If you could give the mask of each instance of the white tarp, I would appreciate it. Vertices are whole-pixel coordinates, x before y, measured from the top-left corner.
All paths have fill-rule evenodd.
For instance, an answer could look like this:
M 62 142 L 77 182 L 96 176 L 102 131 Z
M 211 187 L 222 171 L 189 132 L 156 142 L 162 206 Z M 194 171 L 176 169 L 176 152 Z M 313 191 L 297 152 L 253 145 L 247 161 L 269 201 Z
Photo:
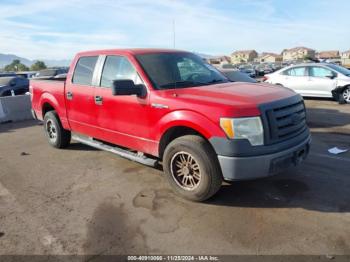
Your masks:
M 328 152 L 332 154 L 338 154 L 343 153 L 348 151 L 348 149 L 339 149 L 338 147 L 335 147 L 328 149 Z

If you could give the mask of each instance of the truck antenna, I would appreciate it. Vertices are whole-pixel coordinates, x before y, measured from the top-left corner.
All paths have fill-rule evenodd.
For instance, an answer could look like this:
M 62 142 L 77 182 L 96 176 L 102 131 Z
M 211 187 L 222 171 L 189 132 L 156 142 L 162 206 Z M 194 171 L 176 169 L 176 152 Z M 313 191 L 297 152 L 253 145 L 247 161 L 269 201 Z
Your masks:
M 175 29 L 175 19 L 173 19 L 172 23 L 173 21 L 172 25 L 173 29 L 172 27 L 173 31 L 173 48 L 175 49 L 176 38 Z

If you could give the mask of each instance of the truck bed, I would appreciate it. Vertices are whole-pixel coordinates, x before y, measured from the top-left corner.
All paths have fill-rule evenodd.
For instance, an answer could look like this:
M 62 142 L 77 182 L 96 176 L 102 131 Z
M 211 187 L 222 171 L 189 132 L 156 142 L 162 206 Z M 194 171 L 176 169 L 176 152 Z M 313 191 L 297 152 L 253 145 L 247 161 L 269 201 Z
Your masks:
M 53 106 L 56 111 L 62 119 L 66 120 L 65 99 L 64 100 L 65 82 L 61 79 L 30 79 L 30 90 L 32 98 L 32 107 L 38 119 L 43 120 L 43 111 L 46 110 L 45 105 L 45 101 L 50 102 L 50 105 Z

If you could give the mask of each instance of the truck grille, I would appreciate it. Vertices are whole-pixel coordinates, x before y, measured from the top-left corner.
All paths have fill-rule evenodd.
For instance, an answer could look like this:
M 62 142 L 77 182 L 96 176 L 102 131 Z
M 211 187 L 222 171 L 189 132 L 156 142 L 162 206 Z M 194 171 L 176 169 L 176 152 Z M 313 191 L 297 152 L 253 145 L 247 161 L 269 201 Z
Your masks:
M 296 136 L 302 133 L 307 129 L 306 120 L 306 114 L 304 102 L 300 96 L 294 96 L 294 97 L 272 103 L 266 104 L 261 105 L 260 108 L 262 112 L 262 118 L 264 126 L 265 136 L 265 145 L 281 142 L 288 139 Z

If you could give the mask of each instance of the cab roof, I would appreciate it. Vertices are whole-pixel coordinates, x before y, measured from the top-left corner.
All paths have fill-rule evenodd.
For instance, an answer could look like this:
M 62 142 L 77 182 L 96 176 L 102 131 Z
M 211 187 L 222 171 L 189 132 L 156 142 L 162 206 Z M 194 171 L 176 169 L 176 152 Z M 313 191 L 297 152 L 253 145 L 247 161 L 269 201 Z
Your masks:
M 331 64 L 329 63 L 325 63 L 322 62 L 318 63 L 302 63 L 290 65 L 289 67 L 293 67 L 308 66 L 327 66 Z
M 175 53 L 179 52 L 179 53 L 183 52 L 187 52 L 187 51 L 171 49 L 166 49 L 146 48 L 133 48 L 131 49 L 108 49 L 96 50 L 79 52 L 77 55 L 80 56 L 94 55 L 109 54 L 126 54 L 137 55 L 142 54 L 161 53 Z

